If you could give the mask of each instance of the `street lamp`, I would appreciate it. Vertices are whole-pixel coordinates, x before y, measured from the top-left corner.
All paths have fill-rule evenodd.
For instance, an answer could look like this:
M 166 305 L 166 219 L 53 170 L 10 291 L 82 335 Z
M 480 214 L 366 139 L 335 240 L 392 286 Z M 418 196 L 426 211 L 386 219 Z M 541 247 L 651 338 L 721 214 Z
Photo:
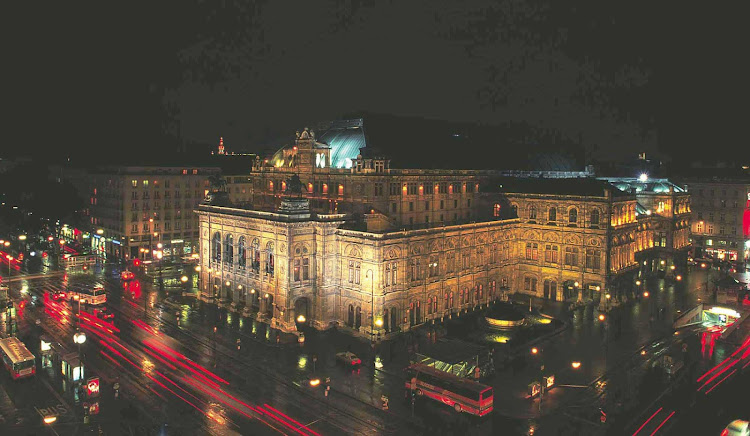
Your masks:
M 374 327 L 375 323 L 374 310 L 374 275 L 372 270 L 368 269 L 366 273 L 366 278 L 370 278 L 371 282 L 371 310 L 370 314 L 371 318 L 371 330 L 370 334 L 371 338 L 371 342 L 374 343 Z
M 10 278 L 11 274 L 11 264 L 14 258 L 10 255 L 6 255 L 6 259 L 8 260 L 8 284 L 6 292 L 7 293 L 6 297 L 9 301 L 10 297 L 10 292 L 11 282 Z
M 542 350 L 537 348 L 538 347 L 534 347 L 530 350 L 532 355 L 539 355 L 540 361 L 540 372 L 539 387 L 540 385 L 539 394 L 539 411 L 541 412 L 543 398 L 543 394 L 544 390 L 546 384 L 544 378 L 544 369 L 545 369 Z
M 571 361 L 571 365 L 573 369 L 579 369 L 581 365 L 581 362 L 577 361 L 573 361 L 572 363 Z
M 27 238 L 27 236 L 22 234 L 23 235 L 19 235 L 18 238 L 19 241 L 25 241 Z
M 100 228 L 101 229 L 97 229 L 96 232 L 98 235 L 102 235 L 104 232 L 104 230 Z
M 86 340 L 86 334 L 83 332 L 76 332 L 73 337 L 74 341 L 78 346 L 78 352 L 81 368 L 83 368 L 82 356 L 81 351 L 81 346 Z M 82 371 L 80 375 L 83 380 L 83 373 Z

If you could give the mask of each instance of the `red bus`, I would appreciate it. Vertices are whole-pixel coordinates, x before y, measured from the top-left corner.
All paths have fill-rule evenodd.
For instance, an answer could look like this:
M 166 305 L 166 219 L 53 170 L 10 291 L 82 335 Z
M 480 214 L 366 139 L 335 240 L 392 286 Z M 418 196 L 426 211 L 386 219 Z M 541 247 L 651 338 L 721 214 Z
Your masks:
M 17 337 L 9 337 L 4 339 L 0 340 L 0 351 L 4 364 L 14 379 L 32 376 L 36 373 L 35 357 Z
M 445 372 L 423 364 L 413 364 L 406 368 L 407 378 L 405 385 L 407 389 L 412 391 L 418 396 L 423 396 L 443 403 L 454 408 L 456 412 L 464 412 L 478 416 L 484 416 L 493 411 L 493 388 L 489 386 Z

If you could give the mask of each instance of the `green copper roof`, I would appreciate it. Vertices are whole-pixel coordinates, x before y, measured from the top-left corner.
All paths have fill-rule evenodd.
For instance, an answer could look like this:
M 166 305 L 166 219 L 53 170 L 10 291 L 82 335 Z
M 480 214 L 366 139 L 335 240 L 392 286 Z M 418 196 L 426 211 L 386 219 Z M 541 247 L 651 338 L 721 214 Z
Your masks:
M 366 147 L 366 141 L 364 132 L 362 119 L 335 121 L 321 125 L 316 131 L 316 142 L 325 144 L 330 147 L 330 166 L 333 168 L 351 168 L 353 160 L 356 159 L 360 152 L 360 148 Z M 270 165 L 277 167 L 293 167 L 295 164 L 294 160 L 284 159 L 284 150 L 289 150 L 294 145 L 287 145 L 278 150 L 270 160 Z
M 329 128 L 322 132 L 318 137 L 318 142 L 324 143 L 330 146 L 331 167 L 336 168 L 351 168 L 352 162 L 360 153 L 360 148 L 366 147 L 366 142 L 362 119 L 339 122 L 332 122 Z

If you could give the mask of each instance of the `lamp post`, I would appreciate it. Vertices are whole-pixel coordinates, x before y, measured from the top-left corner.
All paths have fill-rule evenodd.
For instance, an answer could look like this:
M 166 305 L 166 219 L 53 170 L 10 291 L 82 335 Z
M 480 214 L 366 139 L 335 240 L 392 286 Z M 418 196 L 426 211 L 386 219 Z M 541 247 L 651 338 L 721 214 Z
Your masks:
M 81 367 L 81 373 L 80 375 L 83 380 L 83 364 L 82 359 L 81 346 L 86 340 L 86 334 L 83 332 L 76 332 L 73 337 L 74 341 L 74 343 L 76 343 L 78 347 L 78 355 Z
M 7 278 L 8 283 L 6 291 L 6 299 L 10 299 L 10 295 L 11 279 L 10 281 L 11 273 L 11 264 L 14 258 L 10 255 L 6 255 L 6 258 L 8 262 L 8 280 Z
M 542 407 L 543 395 L 545 386 L 544 373 L 545 368 L 543 358 L 543 351 L 541 348 L 533 347 L 531 350 L 531 354 L 535 356 L 539 355 L 540 363 L 540 377 L 539 381 L 540 385 L 539 396 L 540 394 L 539 401 L 539 410 L 541 413 Z
M 368 269 L 366 273 L 366 278 L 370 277 L 371 283 L 371 313 L 370 311 L 371 319 L 371 330 L 370 334 L 371 338 L 371 343 L 374 344 L 374 329 L 375 325 L 374 308 L 374 275 L 372 270 Z
M 149 233 L 149 244 L 148 251 L 151 255 L 152 252 L 153 242 L 152 234 L 150 233 Z M 154 220 L 153 217 L 151 218 L 149 218 L 149 224 L 150 222 L 149 229 L 150 229 L 154 228 L 153 227 Z M 156 233 L 154 233 L 153 236 L 156 236 Z

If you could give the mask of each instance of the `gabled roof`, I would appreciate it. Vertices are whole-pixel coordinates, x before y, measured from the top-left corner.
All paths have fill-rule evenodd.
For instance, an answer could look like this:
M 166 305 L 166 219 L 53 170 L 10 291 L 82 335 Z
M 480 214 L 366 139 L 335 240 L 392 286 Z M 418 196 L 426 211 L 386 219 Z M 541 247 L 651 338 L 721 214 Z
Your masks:
M 643 179 L 631 177 L 602 177 L 598 179 L 607 181 L 615 186 L 619 189 L 625 191 L 630 191 L 631 189 L 635 189 L 636 193 L 669 193 L 671 187 L 674 193 L 684 193 L 688 191 L 664 178 L 647 178 Z
M 503 177 L 492 180 L 496 187 L 495 191 L 510 193 L 544 194 L 551 195 L 574 195 L 592 197 L 605 197 L 605 190 L 609 191 L 613 197 L 627 197 L 631 196 L 629 193 L 621 191 L 605 181 L 600 180 L 593 178 L 530 178 Z M 492 185 L 483 192 L 493 192 Z

